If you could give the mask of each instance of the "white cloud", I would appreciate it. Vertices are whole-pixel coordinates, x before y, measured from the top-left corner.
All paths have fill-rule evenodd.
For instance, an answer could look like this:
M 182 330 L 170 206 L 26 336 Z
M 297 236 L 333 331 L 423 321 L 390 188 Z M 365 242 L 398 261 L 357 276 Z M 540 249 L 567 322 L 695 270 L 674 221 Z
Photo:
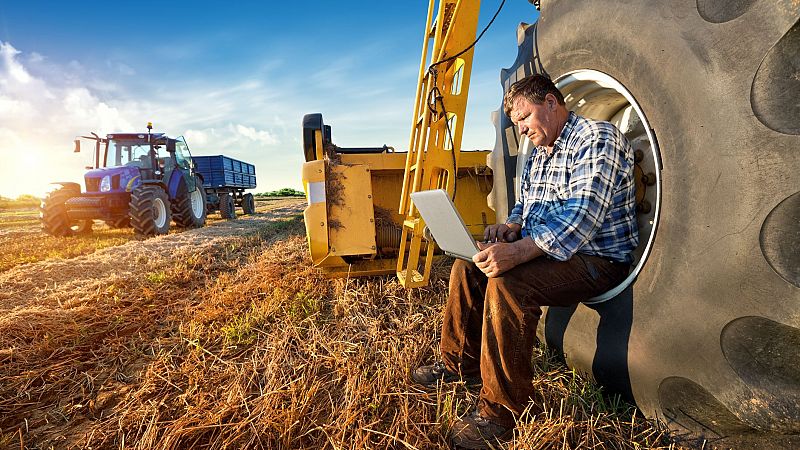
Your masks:
M 75 135 L 93 130 L 104 131 L 129 126 L 129 121 L 125 119 L 119 109 L 100 100 L 87 88 L 77 85 L 76 80 L 83 68 L 78 62 L 61 69 L 62 76 L 44 80 L 33 73 L 28 67 L 39 67 L 46 59 L 36 52 L 26 56 L 7 42 L 0 42 L 0 144 L 0 154 L 5 162 L 0 167 L 0 195 L 13 197 L 25 193 L 40 194 L 47 190 L 48 183 L 54 180 L 80 181 L 87 155 L 74 155 L 70 152 L 71 142 Z M 51 68 L 43 67 L 46 74 Z
M 26 101 L 13 98 L 0 94 L 0 119 L 4 122 L 15 119 L 26 118 L 32 118 L 34 115 L 34 109 L 32 105 Z
M 126 64 L 121 62 L 117 62 L 109 60 L 106 65 L 111 69 L 115 71 L 119 74 L 125 76 L 131 76 L 136 75 L 135 69 L 130 66 Z
M 206 154 L 213 149 L 223 149 L 228 153 L 233 153 L 245 156 L 248 152 L 261 152 L 268 151 L 270 147 L 278 146 L 280 142 L 274 134 L 266 130 L 261 130 L 241 124 L 230 123 L 220 128 L 190 129 L 183 133 L 193 153 L 198 154 Z
M 187 140 L 190 146 L 190 149 L 196 146 L 203 147 L 207 145 L 210 141 L 210 133 L 213 132 L 213 128 L 212 130 L 187 130 L 184 134 L 184 136 Z
M 0 42 L 0 61 L 2 61 L 4 71 L 7 75 L 7 79 L 1 84 L 8 85 L 12 85 L 18 83 L 25 84 L 30 82 L 31 77 L 22 65 L 15 58 L 21 53 L 8 43 Z
M 39 63 L 44 61 L 44 56 L 36 52 L 32 52 L 29 57 L 28 59 L 30 63 Z
M 257 130 L 252 127 L 247 127 L 238 123 L 235 127 L 236 132 L 240 135 L 251 140 L 264 145 L 273 145 L 278 144 L 277 138 L 267 131 L 263 130 Z

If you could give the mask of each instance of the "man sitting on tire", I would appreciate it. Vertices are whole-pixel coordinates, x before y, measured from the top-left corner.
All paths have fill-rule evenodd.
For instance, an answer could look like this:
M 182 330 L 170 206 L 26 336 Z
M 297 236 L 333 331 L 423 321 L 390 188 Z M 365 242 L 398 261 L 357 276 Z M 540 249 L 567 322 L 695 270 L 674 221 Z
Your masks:
M 535 146 L 522 171 L 520 197 L 505 224 L 495 224 L 486 228 L 480 252 L 469 262 L 457 260 L 452 269 L 440 345 L 442 361 L 416 369 L 412 375 L 413 381 L 433 388 L 438 383 L 463 379 L 468 383 L 482 384 L 476 412 L 456 422 L 451 432 L 452 443 L 458 447 L 483 448 L 511 438 L 516 421 L 527 406 L 533 393 L 533 374 L 532 359 L 541 306 L 571 306 L 603 293 L 623 281 L 628 274 L 633 252 L 638 243 L 633 172 L 633 151 L 625 136 L 611 124 L 583 118 L 566 109 L 563 95 L 547 77 L 536 75 L 516 82 L 503 99 L 505 112 Z

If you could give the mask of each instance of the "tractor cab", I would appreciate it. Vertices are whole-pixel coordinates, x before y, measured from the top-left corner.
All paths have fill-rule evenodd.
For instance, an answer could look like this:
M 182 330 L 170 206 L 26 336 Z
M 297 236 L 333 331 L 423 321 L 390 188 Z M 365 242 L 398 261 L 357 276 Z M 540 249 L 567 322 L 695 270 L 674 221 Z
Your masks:
M 108 135 L 103 167 L 117 167 L 122 166 L 137 167 L 144 171 L 151 171 L 156 175 L 161 174 L 179 167 L 187 170 L 191 168 L 191 155 L 184 138 L 180 136 L 174 139 L 168 137 L 162 133 L 149 135 L 149 140 L 143 134 L 118 134 Z M 160 178 L 156 176 L 152 178 Z
M 182 181 L 189 185 L 190 190 L 194 190 L 193 166 L 190 151 L 183 136 L 172 138 L 163 133 L 150 133 L 150 124 L 148 124 L 148 133 L 114 133 L 101 138 L 92 132 L 93 136 L 82 136 L 96 141 L 94 166 L 85 174 L 86 192 L 113 193 L 130 192 L 140 184 L 160 184 L 167 190 L 174 190 Z M 80 151 L 80 141 L 76 140 L 76 151 Z

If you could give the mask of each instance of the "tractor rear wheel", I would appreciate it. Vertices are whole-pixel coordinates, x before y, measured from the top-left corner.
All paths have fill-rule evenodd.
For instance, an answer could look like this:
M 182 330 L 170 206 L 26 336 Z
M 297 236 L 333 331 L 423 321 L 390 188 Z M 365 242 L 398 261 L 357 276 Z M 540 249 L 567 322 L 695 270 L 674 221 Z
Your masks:
M 203 187 L 202 181 L 199 177 L 195 176 L 195 189 L 189 193 L 185 186 L 177 197 L 173 206 L 173 219 L 178 226 L 189 228 L 197 228 L 201 227 L 205 224 L 207 212 L 206 209 L 206 200 L 205 191 Z
M 67 183 L 62 187 L 51 192 L 43 199 L 40 205 L 40 216 L 43 230 L 47 233 L 54 236 L 69 236 L 90 233 L 92 229 L 92 220 L 83 220 L 73 221 L 69 219 L 65 204 L 67 200 L 80 195 L 80 186 L 74 183 Z
M 245 215 L 255 214 L 255 204 L 253 195 L 250 193 L 243 195 L 242 206 Z
M 219 195 L 219 206 L 220 214 L 223 219 L 236 219 L 235 203 L 232 195 L 228 193 L 223 193 Z
M 171 215 L 170 205 L 168 197 L 164 190 L 156 186 L 143 185 L 138 187 L 131 193 L 130 210 L 130 222 L 136 234 L 145 236 L 166 234 L 169 230 Z

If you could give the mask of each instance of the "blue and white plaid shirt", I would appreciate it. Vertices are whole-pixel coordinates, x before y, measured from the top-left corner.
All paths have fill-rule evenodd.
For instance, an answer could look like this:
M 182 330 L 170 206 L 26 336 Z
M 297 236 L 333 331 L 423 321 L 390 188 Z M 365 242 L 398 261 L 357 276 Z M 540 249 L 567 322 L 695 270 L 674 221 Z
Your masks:
M 636 219 L 633 151 L 626 137 L 610 123 L 587 119 L 570 112 L 566 125 L 555 142 L 552 154 L 548 156 L 544 147 L 536 147 L 529 157 L 522 172 L 520 197 L 506 222 L 522 225 L 522 237 L 529 236 L 548 255 L 558 260 L 567 260 L 578 252 L 621 262 L 632 262 L 632 252 L 638 244 L 638 229 Z

